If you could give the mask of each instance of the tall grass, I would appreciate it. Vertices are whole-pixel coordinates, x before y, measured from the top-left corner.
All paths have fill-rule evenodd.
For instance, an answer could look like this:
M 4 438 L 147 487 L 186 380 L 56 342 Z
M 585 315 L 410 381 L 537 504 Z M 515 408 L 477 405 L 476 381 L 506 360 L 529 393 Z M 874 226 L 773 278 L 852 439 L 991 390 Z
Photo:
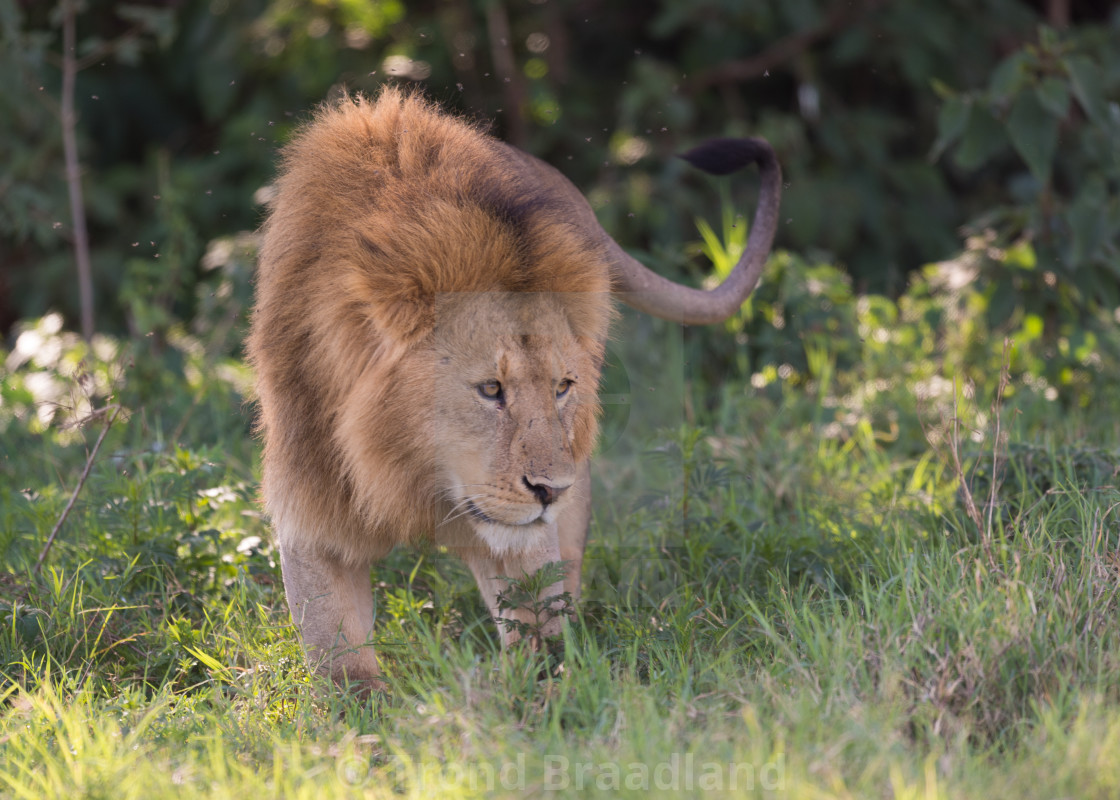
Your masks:
M 113 427 L 39 575 L 32 568 L 77 483 L 98 430 L 73 431 L 36 421 L 27 377 L 36 370 L 71 380 L 62 364 L 8 370 L 0 410 L 0 676 L 0 794 L 13 797 L 417 797 L 681 795 L 814 798 L 1115 797 L 1120 793 L 1120 496 L 1115 473 L 1120 444 L 1113 401 L 1064 405 L 1018 375 L 1001 398 L 996 382 L 932 382 L 928 354 L 912 348 L 910 370 L 887 382 L 883 358 L 905 361 L 870 338 L 861 356 L 816 339 L 801 367 L 737 375 L 711 390 L 702 374 L 688 378 L 689 399 L 673 426 L 620 433 L 639 440 L 600 453 L 583 599 L 564 635 L 562 655 L 519 648 L 504 653 L 467 570 L 445 552 L 396 551 L 374 568 L 378 646 L 390 692 L 362 701 L 309 677 L 284 605 L 278 567 L 255 502 L 254 443 L 239 416 L 236 381 L 203 371 L 186 387 L 167 375 L 167 402 L 140 405 Z

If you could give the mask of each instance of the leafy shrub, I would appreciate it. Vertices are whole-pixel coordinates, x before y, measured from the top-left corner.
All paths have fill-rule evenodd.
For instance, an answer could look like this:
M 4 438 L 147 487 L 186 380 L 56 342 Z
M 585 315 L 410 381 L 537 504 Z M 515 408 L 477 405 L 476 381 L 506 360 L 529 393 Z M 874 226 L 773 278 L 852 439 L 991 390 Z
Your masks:
M 1081 381 L 1076 374 L 1115 326 L 1114 312 L 1120 304 L 1120 154 L 1120 54 L 1115 46 L 1115 27 L 1088 26 L 1061 34 L 1043 25 L 1036 40 L 1012 52 L 997 66 L 984 88 L 959 91 L 937 85 L 943 99 L 933 156 L 951 151 L 953 165 L 966 174 L 988 176 L 1014 153 L 1023 168 L 1009 180 L 1009 195 L 974 220 L 963 259 L 983 298 L 989 329 L 1013 332 L 1018 342 L 1040 340 L 1036 362 L 1023 368 L 1039 372 L 1055 385 Z M 991 179 L 979 177 L 982 186 Z

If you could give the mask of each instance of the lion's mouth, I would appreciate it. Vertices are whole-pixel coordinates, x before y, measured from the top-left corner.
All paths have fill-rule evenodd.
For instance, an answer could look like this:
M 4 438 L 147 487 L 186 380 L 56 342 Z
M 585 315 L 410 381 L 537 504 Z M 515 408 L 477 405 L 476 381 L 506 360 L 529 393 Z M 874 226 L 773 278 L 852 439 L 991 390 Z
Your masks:
M 511 522 L 497 519 L 488 515 L 472 501 L 468 500 L 466 506 L 469 514 L 476 520 L 493 525 L 506 526 L 525 526 L 540 522 L 545 513 L 545 509 L 538 510 L 530 519 L 515 522 Z
M 467 500 L 467 508 L 471 516 L 478 520 L 489 523 L 496 524 L 502 524 L 485 514 L 473 501 Z

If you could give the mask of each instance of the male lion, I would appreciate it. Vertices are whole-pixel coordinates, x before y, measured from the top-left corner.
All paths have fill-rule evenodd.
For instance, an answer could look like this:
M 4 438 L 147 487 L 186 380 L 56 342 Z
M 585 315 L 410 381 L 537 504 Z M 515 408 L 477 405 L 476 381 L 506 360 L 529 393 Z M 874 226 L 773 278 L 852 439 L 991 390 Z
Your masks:
M 603 231 L 583 197 L 559 172 L 413 95 L 385 88 L 375 100 L 348 98 L 323 107 L 287 144 L 263 236 L 249 354 L 256 371 L 264 447 L 262 492 L 277 538 L 288 602 L 311 664 L 337 681 L 380 687 L 378 663 L 368 643 L 374 622 L 369 566 L 396 545 L 426 537 L 457 552 L 467 561 L 495 618 L 502 576 L 529 574 L 549 562 L 568 561 L 566 578 L 547 592 L 579 594 L 582 557 L 590 515 L 589 457 L 597 434 L 597 389 L 614 294 L 643 312 L 689 324 L 715 323 L 735 312 L 757 282 L 775 233 L 781 178 L 772 150 L 763 139 L 714 140 L 684 157 L 709 172 L 724 174 L 753 161 L 761 170 L 761 195 L 748 248 L 725 283 L 708 293 L 663 280 L 630 257 Z M 555 633 L 560 621 L 551 620 L 542 632 Z M 503 626 L 503 644 L 516 637 Z

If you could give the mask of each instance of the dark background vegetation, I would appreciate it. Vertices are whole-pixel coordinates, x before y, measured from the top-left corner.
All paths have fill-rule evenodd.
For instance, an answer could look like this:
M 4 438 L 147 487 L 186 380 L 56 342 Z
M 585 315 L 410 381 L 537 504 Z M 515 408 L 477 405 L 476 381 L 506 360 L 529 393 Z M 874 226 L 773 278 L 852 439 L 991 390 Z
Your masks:
M 236 302 L 248 302 L 252 240 L 229 238 L 258 226 L 277 147 L 314 104 L 344 89 L 370 92 L 387 80 L 417 85 L 448 107 L 494 123 L 495 133 L 557 165 L 589 194 L 608 229 L 667 274 L 698 280 L 711 268 L 680 243 L 695 239 L 695 217 L 718 218 L 721 199 L 711 182 L 691 176 L 673 154 L 711 135 L 763 135 L 776 146 L 788 179 L 777 246 L 841 268 L 856 290 L 901 295 L 921 266 L 971 252 L 968 277 L 984 296 L 990 323 L 1007 332 L 1035 331 L 1057 343 L 1119 304 L 1120 158 L 1120 10 L 1106 0 L 768 0 L 668 0 L 620 3 L 601 0 L 303 0 L 163 0 L 155 2 L 0 0 L 0 138 L 5 156 L 0 188 L 0 332 L 8 334 L 17 320 L 60 309 L 70 328 L 78 329 L 79 303 L 60 119 L 62 20 L 71 6 L 76 17 L 76 126 L 92 261 L 96 329 L 159 341 L 174 324 L 212 325 L 205 302 L 232 273 Z M 739 207 L 752 197 L 741 178 L 732 196 Z

